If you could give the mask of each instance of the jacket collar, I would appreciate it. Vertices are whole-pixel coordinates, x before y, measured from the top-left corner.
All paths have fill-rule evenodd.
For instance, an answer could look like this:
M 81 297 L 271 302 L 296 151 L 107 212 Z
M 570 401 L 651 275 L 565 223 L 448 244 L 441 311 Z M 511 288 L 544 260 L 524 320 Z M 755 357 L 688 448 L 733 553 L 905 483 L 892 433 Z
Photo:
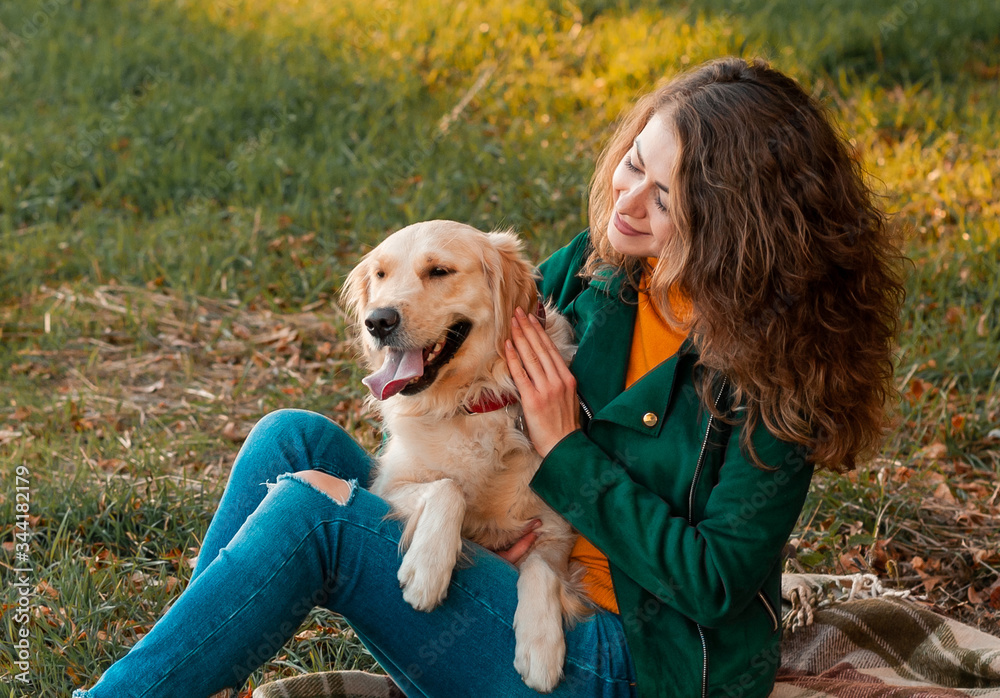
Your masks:
M 676 355 L 658 365 L 626 391 L 624 387 L 637 311 L 637 294 L 625 285 L 621 274 L 608 274 L 591 280 L 590 287 L 597 293 L 598 306 L 579 339 L 578 349 L 572 365 L 579 393 L 593 413 L 593 421 L 606 420 L 652 436 L 658 435 L 662 427 L 680 363 L 686 363 L 689 355 L 698 355 L 690 337 L 682 343 Z M 649 412 L 657 416 L 656 423 L 651 427 L 642 420 Z
M 634 290 L 625 287 L 625 275 L 612 268 L 608 267 L 598 271 L 588 284 L 592 287 L 614 298 L 619 298 L 624 291 L 628 300 L 632 301 L 636 299 L 636 295 Z

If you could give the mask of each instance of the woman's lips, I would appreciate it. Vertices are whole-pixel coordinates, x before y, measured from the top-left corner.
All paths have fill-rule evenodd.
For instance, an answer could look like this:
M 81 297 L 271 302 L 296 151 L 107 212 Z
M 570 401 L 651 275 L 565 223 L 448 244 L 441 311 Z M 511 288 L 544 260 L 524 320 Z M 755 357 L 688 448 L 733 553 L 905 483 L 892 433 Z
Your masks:
M 614 212 L 613 222 L 616 229 L 624 235 L 631 236 L 637 236 L 646 235 L 648 234 L 639 231 L 630 226 L 621 218 L 617 212 Z

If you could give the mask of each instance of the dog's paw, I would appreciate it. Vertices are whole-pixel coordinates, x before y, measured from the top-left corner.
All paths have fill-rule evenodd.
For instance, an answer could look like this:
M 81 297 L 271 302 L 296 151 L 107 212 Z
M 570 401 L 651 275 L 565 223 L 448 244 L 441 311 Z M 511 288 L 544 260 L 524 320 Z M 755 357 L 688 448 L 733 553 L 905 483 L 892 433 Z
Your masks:
M 516 645 L 514 666 L 528 687 L 543 693 L 551 692 L 557 685 L 562 677 L 566 650 L 565 638 L 561 621 L 557 618 L 555 623 L 538 618 L 531 619 L 519 618 L 516 611 L 514 625 Z
M 412 547 L 404 556 L 397 577 L 402 588 L 404 600 L 417 610 L 430 611 L 439 605 L 446 596 L 454 563 L 453 559 L 449 565 L 441 556 L 421 555 Z

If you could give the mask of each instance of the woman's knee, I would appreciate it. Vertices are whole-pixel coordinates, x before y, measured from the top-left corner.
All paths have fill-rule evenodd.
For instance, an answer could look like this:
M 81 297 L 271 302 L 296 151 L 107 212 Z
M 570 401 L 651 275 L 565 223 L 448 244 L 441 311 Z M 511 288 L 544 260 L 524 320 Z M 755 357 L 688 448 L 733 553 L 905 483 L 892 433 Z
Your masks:
M 247 438 L 248 443 L 254 440 L 264 439 L 274 441 L 299 442 L 305 435 L 329 431 L 335 434 L 337 438 L 342 437 L 346 439 L 351 439 L 342 428 L 330 419 L 318 413 L 300 409 L 279 409 L 266 414 L 255 424 Z
M 349 479 L 366 480 L 370 467 L 370 457 L 339 425 L 321 414 L 300 409 L 282 409 L 268 414 L 261 418 L 248 435 L 234 466 L 234 472 L 245 471 L 247 477 L 262 478 L 269 482 L 282 473 L 313 469 L 331 472 Z

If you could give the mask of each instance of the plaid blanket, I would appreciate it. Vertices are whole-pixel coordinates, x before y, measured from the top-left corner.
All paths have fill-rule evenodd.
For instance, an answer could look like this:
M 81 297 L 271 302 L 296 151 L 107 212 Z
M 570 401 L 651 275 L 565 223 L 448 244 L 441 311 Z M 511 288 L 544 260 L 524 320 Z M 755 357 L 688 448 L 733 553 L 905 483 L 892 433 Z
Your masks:
M 1000 639 L 924 609 L 907 600 L 887 598 L 871 598 L 832 604 L 813 613 L 811 624 L 786 633 L 782 643 L 782 663 L 771 698 L 913 698 L 948 696 L 1000 698 Z M 254 691 L 253 698 L 399 698 L 403 695 L 387 677 L 357 671 L 316 673 L 263 685 Z
M 865 599 L 833 605 L 815 612 L 812 624 L 786 634 L 782 644 L 782 663 L 772 698 L 893 698 L 933 696 L 978 696 L 1000 698 L 1000 639 L 922 608 L 909 601 L 894 599 Z
M 337 672 L 319 672 L 277 681 L 263 685 L 253 692 L 252 698 L 406 698 L 389 677 L 358 671 L 339 671 Z

